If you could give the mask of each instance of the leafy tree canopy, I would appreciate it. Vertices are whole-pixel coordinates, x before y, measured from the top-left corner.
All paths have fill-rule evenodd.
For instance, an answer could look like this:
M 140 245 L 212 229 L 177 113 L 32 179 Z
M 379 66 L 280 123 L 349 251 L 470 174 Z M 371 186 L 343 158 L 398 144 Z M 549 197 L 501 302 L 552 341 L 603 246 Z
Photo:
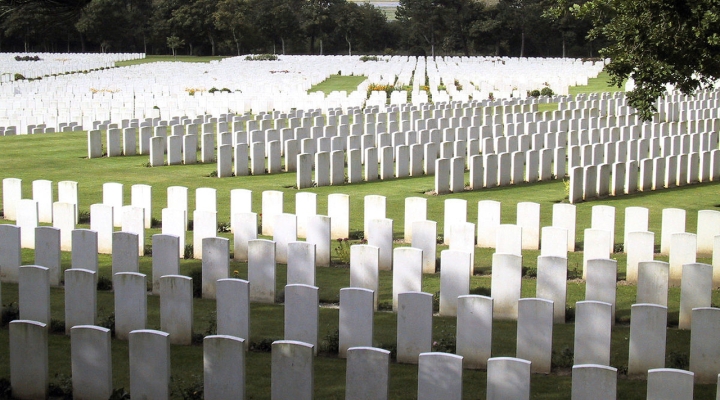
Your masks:
M 667 84 L 687 94 L 701 87 L 711 87 L 714 80 L 720 76 L 720 2 L 716 0 L 685 1 L 681 0 L 591 0 L 586 3 L 571 6 L 577 16 L 589 18 L 595 27 L 590 31 L 591 38 L 605 38 L 609 45 L 600 51 L 601 55 L 611 60 L 606 68 L 610 75 L 612 84 L 621 86 L 628 77 L 634 80 L 635 88 L 628 93 L 628 102 L 644 120 L 650 120 L 656 109 L 656 99 L 665 93 Z

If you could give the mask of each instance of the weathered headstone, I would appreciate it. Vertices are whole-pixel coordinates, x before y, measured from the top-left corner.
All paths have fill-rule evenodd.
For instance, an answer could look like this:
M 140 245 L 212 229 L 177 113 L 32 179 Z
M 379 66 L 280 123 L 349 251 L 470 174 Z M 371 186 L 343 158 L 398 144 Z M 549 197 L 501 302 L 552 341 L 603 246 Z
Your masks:
M 387 400 L 389 397 L 389 374 L 390 352 L 383 349 L 368 347 L 351 347 L 347 351 L 346 385 L 345 396 L 346 400 L 363 400 L 368 399 Z
M 245 383 L 246 379 L 245 366 L 245 348 L 247 339 L 226 335 L 217 334 L 204 337 L 203 343 L 203 363 L 204 367 L 203 392 L 204 399 L 210 400 L 239 399 L 245 399 Z
M 421 353 L 418 358 L 418 400 L 429 400 L 436 399 L 459 400 L 463 398 L 463 381 L 462 377 L 463 361 L 463 357 L 458 355 L 439 352 L 429 352 L 425 353 Z
M 275 400 L 312 400 L 314 396 L 313 346 L 311 344 L 290 340 L 279 340 L 272 343 L 271 392 L 271 398 Z
M 82 399 L 101 399 L 110 398 L 113 392 L 112 373 L 111 331 L 106 328 L 87 324 L 72 327 L 71 334 L 71 366 L 73 398 Z
M 611 328 L 612 322 L 612 305 L 608 303 L 596 301 L 580 301 L 576 303 L 575 322 L 574 351 L 574 365 L 589 364 L 609 365 L 610 359 Z
M 473 369 L 483 369 L 487 367 L 487 360 L 491 357 L 492 341 L 493 298 L 475 295 L 464 295 L 457 298 L 457 319 L 456 354 L 463 356 L 463 367 Z
M 572 368 L 572 400 L 579 400 L 586 399 L 609 400 L 617 399 L 617 369 L 610 366 L 587 363 L 589 364 L 576 364 Z
M 628 358 L 628 376 L 635 376 L 646 377 L 649 369 L 658 368 L 663 368 L 665 364 L 665 354 L 667 323 L 667 307 L 654 304 L 646 304 L 640 303 L 631 305 L 630 338 Z
M 407 363 L 414 364 L 418 363 L 418 358 L 421 353 L 425 353 L 431 351 L 432 343 L 432 295 L 428 293 L 416 292 L 399 293 L 398 300 L 397 333 L 397 361 L 400 363 Z
M 487 368 L 487 400 L 520 400 L 525 399 L 529 400 L 530 396 L 530 382 L 531 362 L 523 359 L 510 357 L 497 357 L 488 359 Z
M 192 343 L 193 330 L 193 283 L 190 277 L 178 275 L 165 275 L 159 279 L 160 309 L 160 322 L 161 330 L 170 334 L 170 343 L 180 345 L 188 345 Z
M 113 285 L 115 304 L 115 334 L 117 339 L 122 340 L 127 340 L 131 331 L 138 329 L 145 329 L 147 312 L 147 291 L 146 276 L 142 274 L 130 272 L 122 272 L 113 275 Z
M 319 308 L 319 289 L 315 286 L 300 284 L 287 284 L 285 288 L 284 334 L 285 340 L 293 340 L 307 343 L 313 346 L 314 354 L 317 354 L 318 342 Z
M 51 320 L 50 307 L 50 298 L 49 269 L 41 266 L 27 265 L 29 266 L 21 266 L 18 271 L 18 297 L 19 319 L 37 321 L 49 326 Z
M 141 329 L 129 332 L 129 350 L 130 390 L 135 398 L 160 399 L 169 399 L 171 394 L 171 377 L 170 342 L 168 333 L 155 330 Z
M 250 283 L 250 300 L 254 302 L 271 303 L 275 303 L 275 286 L 276 278 L 275 243 L 271 241 L 262 239 L 248 241 L 248 280 Z
M 97 325 L 97 310 L 96 272 L 83 269 L 67 269 L 64 274 L 65 282 L 65 333 L 70 334 L 72 328 L 79 325 Z
M 49 392 L 48 332 L 47 325 L 41 322 L 20 319 L 9 322 L 9 343 L 10 385 L 13 397 L 19 399 L 47 399 Z

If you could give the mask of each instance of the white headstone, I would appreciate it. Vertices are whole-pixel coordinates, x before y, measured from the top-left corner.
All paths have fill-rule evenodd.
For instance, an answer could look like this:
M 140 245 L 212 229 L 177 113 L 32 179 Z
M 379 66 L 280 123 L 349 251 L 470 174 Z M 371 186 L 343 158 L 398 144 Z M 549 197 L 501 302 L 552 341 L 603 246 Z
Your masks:
M 397 331 L 397 362 L 414 364 L 418 363 L 418 358 L 421 353 L 425 353 L 431 351 L 432 343 L 432 295 L 428 293 L 416 292 L 399 293 L 398 300 Z
M 314 392 L 313 345 L 306 343 L 290 340 L 279 340 L 272 343 L 271 392 L 271 398 L 275 400 L 312 400 L 314 397 Z
M 170 342 L 168 333 L 154 330 L 141 329 L 130 332 L 129 337 L 130 390 L 136 398 L 159 399 L 169 399 L 171 392 L 171 377 Z

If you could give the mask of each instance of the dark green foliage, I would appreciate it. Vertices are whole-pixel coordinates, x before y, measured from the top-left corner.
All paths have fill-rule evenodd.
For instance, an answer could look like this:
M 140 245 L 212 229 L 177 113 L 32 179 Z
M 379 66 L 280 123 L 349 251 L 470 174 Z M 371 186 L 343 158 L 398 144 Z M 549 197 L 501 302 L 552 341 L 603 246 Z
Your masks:
M 278 60 L 278 56 L 274 54 L 261 54 L 257 55 L 249 55 L 245 57 L 246 62 L 247 61 L 274 61 Z
M 18 55 L 14 57 L 16 61 L 39 61 L 41 60 L 38 55 L 32 56 L 20 56 Z
M 129 394 L 126 391 L 123 386 L 123 388 L 120 388 L 114 389 L 109 398 L 109 400 L 128 400 L 131 398 Z
M 334 354 L 338 354 L 339 350 L 339 331 L 340 330 L 336 329 L 326 335 L 322 343 L 322 349 L 325 353 Z
M 249 350 L 259 352 L 272 352 L 272 344 L 276 339 L 269 338 L 265 338 L 257 342 L 251 341 L 249 345 Z
M 666 359 L 665 368 L 671 368 L 687 370 L 689 367 L 689 354 L 682 352 L 671 352 L 667 354 Z
M 64 320 L 61 320 L 51 319 L 49 330 L 50 333 L 60 334 L 64 334 L 65 332 L 65 324 Z
M 572 7 L 577 16 L 586 18 L 592 22 L 593 28 L 590 32 L 590 38 L 607 40 L 608 45 L 599 52 L 604 57 L 612 60 L 606 67 L 611 77 L 610 83 L 621 88 L 627 78 L 634 79 L 634 89 L 627 93 L 628 103 L 637 110 L 639 116 L 645 120 L 651 119 L 656 110 L 656 99 L 666 92 L 666 85 L 670 84 L 688 95 L 698 88 L 711 86 L 720 74 L 720 3 L 708 0 L 690 2 L 665 0 L 628 1 L 624 0 L 591 0 L 581 5 L 577 4 Z
M 432 351 L 437 352 L 456 353 L 456 332 L 453 330 L 447 330 L 447 331 L 443 329 L 442 331 L 436 334 L 436 337 L 432 344 Z
M 109 291 L 112 290 L 113 286 L 112 280 L 110 278 L 103 276 L 99 276 L 97 282 L 97 290 Z
M 49 387 L 49 394 L 52 399 L 63 400 L 72 400 L 73 398 L 72 381 L 71 377 L 63 374 L 56 374 L 53 381 L 50 382 Z
M 4 377 L 0 378 L 0 399 L 11 399 L 12 397 L 12 391 L 9 379 Z
M 3 327 L 7 325 L 10 322 L 14 320 L 19 319 L 19 307 L 17 302 L 13 302 L 9 304 L 2 307 L 2 313 L 1 318 Z
M 193 259 L 194 255 L 194 248 L 193 244 L 186 244 L 184 248 L 183 257 L 185 259 Z
M 189 276 L 192 280 L 193 288 L 193 297 L 198 298 L 202 297 L 202 267 L 194 267 L 190 272 Z M 187 252 L 187 245 L 186 247 L 186 254 Z
M 558 368 L 572 368 L 574 361 L 574 353 L 573 349 L 569 347 L 565 347 L 559 353 L 554 351 L 552 352 L 551 361 L 551 366 L 553 369 Z
M 202 400 L 204 392 L 204 384 L 203 377 L 198 375 L 192 375 L 186 378 L 175 376 L 172 377 L 173 387 L 172 386 L 173 397 L 179 396 L 184 400 Z

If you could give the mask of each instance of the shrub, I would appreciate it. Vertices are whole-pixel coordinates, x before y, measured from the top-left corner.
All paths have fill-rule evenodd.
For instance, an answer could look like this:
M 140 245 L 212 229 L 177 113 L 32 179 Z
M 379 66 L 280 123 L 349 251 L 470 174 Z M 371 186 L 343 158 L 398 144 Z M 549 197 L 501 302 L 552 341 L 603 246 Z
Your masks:
M 78 213 L 78 223 L 81 224 L 90 224 L 90 218 L 91 216 L 89 211 L 85 210 L 79 210 Z
M 41 60 L 38 55 L 32 56 L 20 56 L 18 55 L 14 57 L 16 61 L 41 61 Z
M 528 92 L 528 96 L 537 98 L 538 97 L 540 96 L 540 90 L 535 89 L 535 90 L 530 91 Z
M 56 374 L 54 381 L 50 382 L 49 387 L 49 394 L 52 399 L 73 400 L 72 380 L 69 376 L 62 374 Z
M 196 267 L 191 270 L 189 275 L 192 280 L 193 288 L 193 297 L 198 298 L 202 297 L 202 267 Z
M 548 87 L 545 87 L 540 91 L 540 95 L 545 96 L 553 96 L 554 94 L 554 93 L 552 89 Z
M 275 61 L 279 59 L 277 55 L 273 54 L 260 54 L 256 55 L 249 55 L 245 57 L 246 62 L 247 61 Z
M 251 351 L 262 352 L 271 352 L 272 350 L 272 343 L 277 339 L 268 338 L 264 338 L 266 339 L 263 339 L 258 342 L 251 341 L 249 345 L 249 350 Z
M 15 81 L 22 80 L 26 79 L 22 74 L 18 73 L 17 72 L 14 76 L 14 79 Z
M 226 233 L 231 231 L 231 226 L 230 222 L 218 222 L 217 225 L 217 231 L 219 232 Z
M 689 356 L 687 353 L 679 352 L 670 352 L 666 357 L 666 368 L 671 368 L 687 370 L 689 367 Z
M 326 352 L 332 354 L 338 354 L 339 350 L 339 330 L 335 328 L 335 330 L 327 334 L 324 339 L 322 345 L 322 349 Z
M 566 346 L 563 350 L 558 353 L 554 351 L 552 353 L 551 364 L 552 368 L 571 368 L 574 363 L 574 350 Z
M 1 320 L 1 324 L 4 328 L 11 321 L 19 319 L 19 307 L 17 302 L 13 302 L 9 304 L 2 307 Z
M 97 282 L 97 290 L 101 290 L 108 291 L 112 290 L 113 286 L 112 281 L 110 278 L 103 276 L 99 276 Z
M 173 376 L 172 380 L 174 384 L 172 391 L 175 396 L 179 395 L 184 400 L 202 400 L 204 393 L 204 381 L 202 376 L 196 375 L 191 375 L 186 379 L 178 378 L 177 376 Z
M 192 259 L 194 256 L 194 248 L 193 244 L 186 244 L 184 248 L 183 258 L 186 259 Z
M 372 56 L 364 55 L 360 57 L 360 61 L 364 62 L 371 61 L 380 61 L 381 59 L 377 56 Z
M 455 353 L 456 351 L 456 339 L 455 332 L 451 331 L 447 332 L 441 331 L 439 336 L 432 344 L 432 351 L 436 352 Z

